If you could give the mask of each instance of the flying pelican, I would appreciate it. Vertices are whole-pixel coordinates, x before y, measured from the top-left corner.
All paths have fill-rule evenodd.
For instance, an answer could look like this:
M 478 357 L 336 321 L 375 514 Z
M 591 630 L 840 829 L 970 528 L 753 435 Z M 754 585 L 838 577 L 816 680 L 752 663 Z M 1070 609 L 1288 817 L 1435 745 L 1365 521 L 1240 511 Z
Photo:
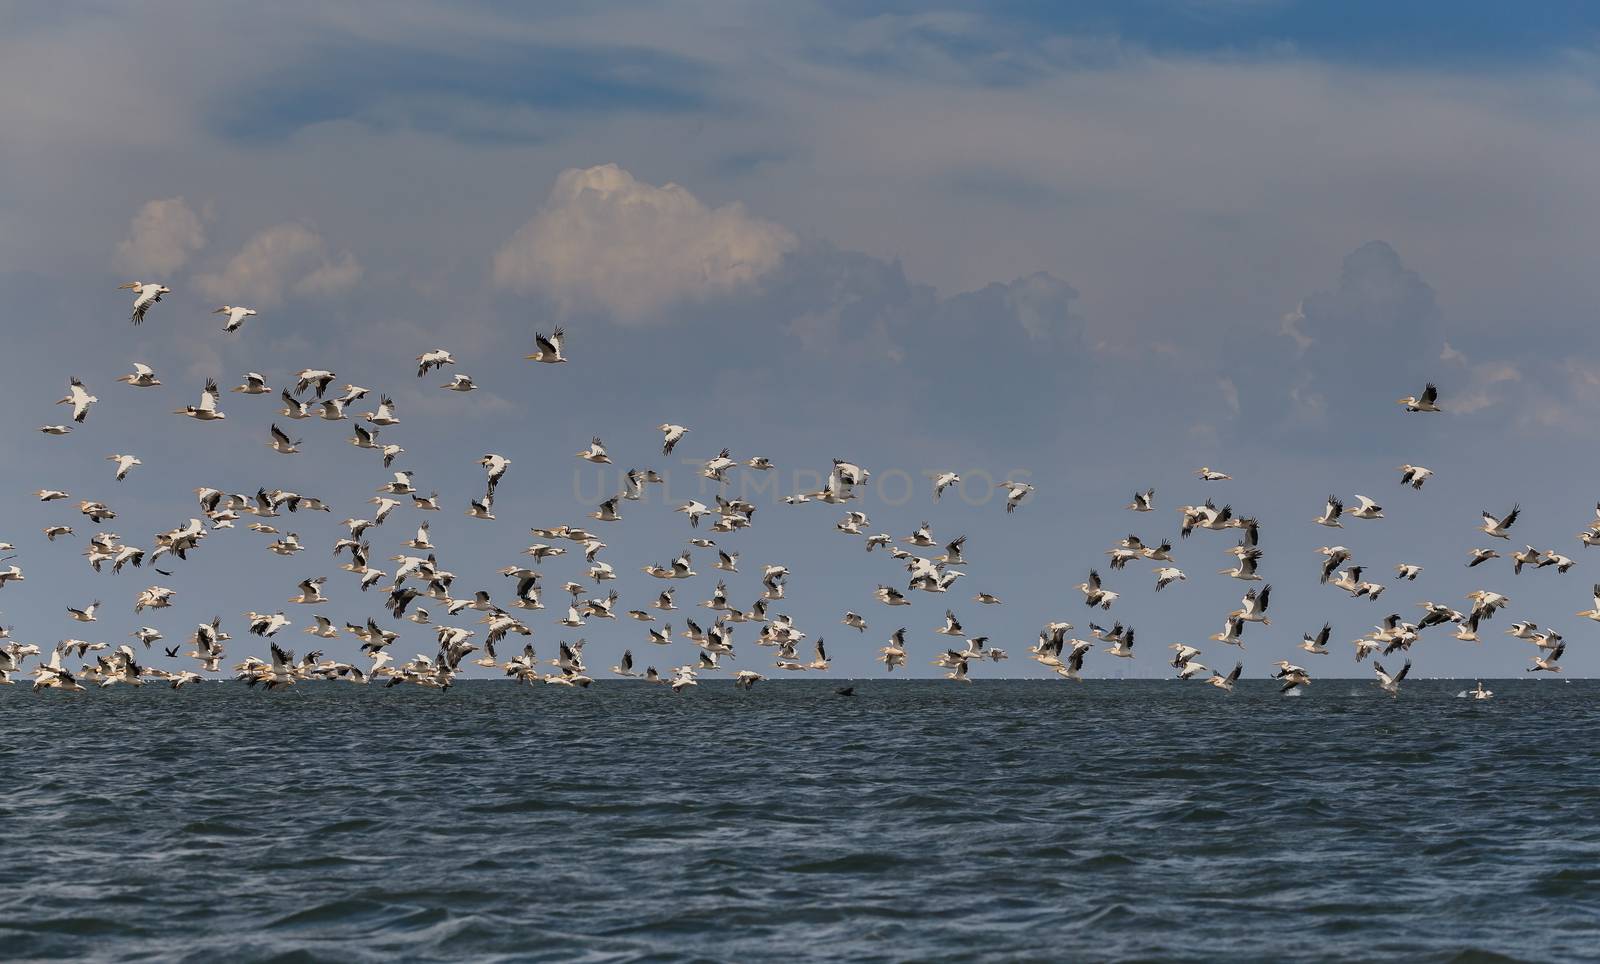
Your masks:
M 1011 513 L 1028 495 L 1034 491 L 1034 486 L 1028 483 L 1016 481 L 1004 481 L 999 484 L 1007 490 L 1006 507 L 1006 512 Z
M 1309 633 L 1304 634 L 1303 639 L 1298 648 L 1313 654 L 1324 655 L 1328 654 L 1327 644 L 1331 635 L 1331 624 L 1325 622 L 1321 630 L 1314 636 Z
M 107 455 L 106 460 L 117 463 L 115 478 L 118 482 L 124 479 L 132 468 L 143 464 L 141 460 L 134 456 L 122 454 Z
M 118 286 L 119 290 L 126 289 L 135 291 L 131 317 L 131 321 L 135 325 L 141 324 L 150 306 L 160 301 L 163 294 L 170 293 L 171 289 L 158 283 L 148 283 L 136 281 L 122 284 Z
M 417 375 L 418 379 L 425 376 L 428 371 L 440 369 L 447 364 L 452 365 L 456 363 L 450 352 L 444 349 L 435 349 L 423 353 L 415 358 L 418 364 Z
M 470 376 L 464 373 L 458 373 L 452 376 L 452 380 L 448 383 L 441 385 L 440 388 L 451 391 L 463 393 L 473 391 L 478 388 Z
M 198 404 L 175 410 L 175 414 L 185 415 L 194 419 L 204 421 L 221 420 L 227 416 L 216 408 L 220 398 L 220 392 L 214 379 L 207 379 Z
M 142 362 L 134 362 L 134 372 L 119 377 L 115 380 L 128 384 L 132 387 L 154 387 L 162 384 L 160 380 L 156 377 L 152 368 Z
M 1428 478 L 1434 475 L 1433 471 L 1424 467 L 1407 464 L 1403 464 L 1397 468 L 1402 473 L 1400 481 L 1402 485 L 1409 485 L 1415 490 L 1420 490 Z
M 1420 397 L 1408 395 L 1399 399 L 1396 404 L 1402 404 L 1407 412 L 1432 412 L 1436 413 L 1443 410 L 1437 405 L 1438 389 L 1434 383 L 1428 382 L 1425 387 Z
M 1101 578 L 1096 570 L 1091 570 L 1087 581 L 1076 586 L 1084 595 L 1086 605 L 1090 607 L 1099 606 L 1104 610 L 1109 610 L 1118 597 L 1117 593 L 1104 590 L 1101 583 Z
M 1381 506 L 1365 496 L 1359 494 L 1354 497 L 1361 503 L 1357 507 L 1348 510 L 1346 514 L 1359 519 L 1375 519 L 1384 518 Z
M 1493 549 L 1479 548 L 1475 548 L 1469 551 L 1472 557 L 1467 566 L 1469 568 L 1474 567 L 1491 559 L 1499 558 L 1499 554 Z
M 1343 527 L 1339 519 L 1344 510 L 1344 503 L 1335 496 L 1330 495 L 1327 500 L 1324 512 L 1320 517 L 1314 520 L 1316 524 L 1328 527 Z
M 1395 565 L 1396 577 L 1409 581 L 1415 581 L 1418 575 L 1423 571 L 1423 567 L 1416 565 L 1404 563 L 1400 563 Z
M 1504 539 L 1510 539 L 1507 530 L 1513 526 L 1520 515 L 1520 506 L 1514 504 L 1513 509 L 1506 515 L 1498 519 L 1487 511 L 1482 512 L 1482 525 L 1479 530 L 1492 537 Z
M 57 404 L 70 404 L 72 408 L 72 421 L 80 424 L 84 422 L 92 405 L 98 401 L 98 397 L 88 393 L 79 377 L 74 376 L 69 379 L 69 394 L 57 402 Z
M 1381 689 L 1392 697 L 1399 697 L 1399 684 L 1408 675 L 1412 662 L 1408 659 L 1398 673 L 1391 676 L 1380 663 L 1374 662 L 1374 667 L 1377 684 Z
M 664 435 L 662 451 L 662 455 L 670 455 L 676 445 L 689 430 L 683 426 L 669 423 L 663 423 L 658 428 Z
M 589 447 L 575 454 L 577 458 L 598 464 L 610 464 L 611 460 L 607 456 L 604 444 L 599 436 L 594 436 Z
M 536 348 L 535 352 L 526 356 L 527 360 L 548 364 L 564 363 L 569 360 L 562 355 L 562 340 L 564 336 L 564 329 L 557 326 L 548 337 L 542 333 L 535 333 Z
M 253 395 L 268 394 L 273 390 L 267 385 L 265 376 L 255 372 L 248 372 L 243 376 L 244 383 L 231 389 L 232 392 Z M 304 405 L 295 401 L 299 412 L 304 413 Z M 290 400 L 286 398 L 286 403 Z
M 1544 671 L 1554 673 L 1562 673 L 1562 668 L 1557 663 L 1564 654 L 1565 643 L 1558 643 L 1555 647 L 1546 653 L 1537 654 L 1533 658 L 1533 666 L 1525 668 L 1525 672 L 1535 672 Z
M 1200 469 L 1196 470 L 1194 474 L 1203 481 L 1217 481 L 1232 480 L 1231 476 L 1222 472 L 1214 470 L 1207 466 L 1202 466 Z
M 240 306 L 223 305 L 213 310 L 212 314 L 223 314 L 227 317 L 223 330 L 230 333 L 239 330 L 246 318 L 257 315 L 257 311 L 251 308 Z
M 1231 694 L 1242 672 L 1242 662 L 1236 662 L 1236 666 L 1225 676 L 1214 670 L 1212 671 L 1212 675 L 1206 682 L 1213 686 Z
M 1140 512 L 1148 512 L 1154 509 L 1155 488 L 1151 488 L 1141 492 L 1135 492 L 1131 502 L 1124 507 L 1129 510 Z
M 1181 570 L 1174 567 L 1159 567 L 1154 572 L 1156 579 L 1156 592 L 1175 581 L 1182 581 L 1187 578 Z
M 271 439 L 267 444 L 276 452 L 282 454 L 295 454 L 299 452 L 298 447 L 300 440 L 292 440 L 276 424 L 272 424 L 270 428 Z

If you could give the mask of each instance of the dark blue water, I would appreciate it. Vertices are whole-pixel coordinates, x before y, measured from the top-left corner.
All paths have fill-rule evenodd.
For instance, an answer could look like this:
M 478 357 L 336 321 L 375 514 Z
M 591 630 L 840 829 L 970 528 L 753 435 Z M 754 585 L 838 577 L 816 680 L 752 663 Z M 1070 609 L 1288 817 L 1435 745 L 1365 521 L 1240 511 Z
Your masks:
M 587 691 L 469 681 L 446 693 L 309 683 L 272 695 L 229 684 L 33 695 L 22 686 L 0 689 L 0 957 L 158 960 L 883 960 L 1238 959 L 1575 960 L 1600 955 L 1600 684 L 1505 680 L 1485 705 L 1453 698 L 1463 684 L 1415 680 L 1393 701 L 1364 681 L 1319 680 L 1303 699 L 1280 698 L 1267 683 L 1246 681 L 1231 698 L 1203 685 L 1159 682 L 859 682 L 854 700 L 832 695 L 839 681 L 777 681 L 743 693 L 710 679 L 681 697 L 645 684 L 602 683 Z

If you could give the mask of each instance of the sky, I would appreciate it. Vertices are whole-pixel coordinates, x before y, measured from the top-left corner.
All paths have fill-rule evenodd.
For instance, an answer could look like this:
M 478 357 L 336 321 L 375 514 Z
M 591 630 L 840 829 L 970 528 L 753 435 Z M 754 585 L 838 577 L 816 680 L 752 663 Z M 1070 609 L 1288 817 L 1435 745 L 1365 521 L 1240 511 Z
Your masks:
M 1167 676 L 1168 642 L 1200 645 L 1206 664 L 1259 675 L 1287 656 L 1322 676 L 1367 676 L 1348 643 L 1393 611 L 1415 620 L 1429 598 L 1463 609 L 1471 589 L 1504 591 L 1513 603 L 1470 645 L 1433 631 L 1411 653 L 1419 676 L 1520 676 L 1535 648 L 1500 631 L 1522 618 L 1566 633 L 1568 675 L 1600 674 L 1588 609 L 1595 565 L 1575 538 L 1600 500 L 1590 428 L 1600 391 L 1592 252 L 1599 248 L 1600 14 L 1580 3 L 1324 4 L 1248 0 L 1145 0 L 1128 3 L 614 3 L 564 10 L 495 3 L 216 5 L 17 4 L 0 47 L 0 246 L 7 326 L 4 519 L 27 580 L 0 588 L 0 617 L 20 640 L 122 639 L 146 623 L 176 642 L 217 613 L 234 636 L 229 658 L 265 649 L 244 633 L 243 611 L 287 610 L 289 645 L 349 658 L 356 642 L 302 636 L 314 610 L 339 622 L 381 612 L 327 549 L 388 475 L 338 424 L 294 422 L 304 453 L 280 457 L 265 446 L 277 398 L 223 394 L 224 423 L 174 418 L 211 376 L 226 388 L 256 370 L 278 388 L 299 368 L 325 368 L 397 400 L 402 467 L 445 499 L 432 533 L 458 589 L 511 597 L 498 568 L 519 561 L 531 527 L 581 522 L 631 465 L 666 471 L 670 485 L 602 531 L 626 609 L 660 589 L 638 567 L 671 559 L 692 533 L 672 505 L 707 495 L 692 465 L 726 448 L 779 466 L 734 479 L 758 506 L 754 529 L 725 538 L 743 571 L 726 576 L 734 604 L 748 606 L 768 562 L 793 570 L 782 611 L 829 644 L 836 676 L 881 675 L 872 654 L 899 625 L 909 629 L 912 672 L 931 676 L 946 607 L 1013 657 L 974 676 L 1045 675 L 1024 653 L 1046 621 L 1122 620 L 1139 631 L 1135 660 L 1090 656 L 1089 675 Z M 236 492 L 283 486 L 333 503 L 328 517 L 279 519 L 311 548 L 285 560 L 247 529 L 216 532 L 174 575 L 90 573 L 76 498 L 101 499 L 120 513 L 109 529 L 136 546 L 192 517 L 201 484 Z M 1130 531 L 1153 543 L 1178 534 L 1178 506 L 1210 497 L 1260 519 L 1274 622 L 1248 631 L 1243 653 L 1209 642 L 1248 585 L 1219 576 L 1233 534 L 1198 532 L 1174 553 L 1189 579 L 1156 595 L 1148 565 L 1107 573 L 1104 551 Z M 891 610 L 871 600 L 873 587 L 905 579 L 892 560 L 833 530 L 843 507 L 781 504 L 838 457 L 870 468 L 869 532 L 967 535 L 968 573 L 950 593 Z M 582 634 L 600 670 L 629 646 L 640 665 L 687 662 L 692 646 L 651 647 L 637 622 L 557 627 L 560 584 L 582 571 L 574 557 L 545 563 L 547 610 L 530 618 L 541 655 Z M 1528 543 L 1579 559 L 1569 574 L 1465 566 L 1480 512 L 1524 508 L 1506 553 Z M 1334 540 L 1390 586 L 1376 602 L 1317 585 L 1318 547 Z M 84 426 L 64 439 L 39 435 L 74 374 L 102 399 Z M 448 347 L 482 390 L 457 396 L 413 375 L 417 353 Z M 514 459 L 490 524 L 465 517 L 487 451 Z M 1387 518 L 1329 530 L 1311 524 L 1329 493 L 1380 501 Z M 174 291 L 135 328 L 119 282 L 160 280 Z M 1088 612 L 1074 587 L 1095 566 L 1123 596 L 1111 613 Z M 568 366 L 526 363 L 534 331 L 566 327 Z M 405 507 L 370 536 L 379 559 L 399 551 L 420 515 Z M 1407 416 L 1393 401 L 1437 381 L 1447 413 Z M 156 581 L 178 590 L 173 609 L 134 616 L 136 593 Z M 1012 477 L 1038 486 L 1028 503 L 1007 515 L 990 483 Z M 700 552 L 679 605 L 710 598 L 713 559 Z M 327 607 L 288 606 L 298 581 L 329 575 Z M 1332 622 L 1336 656 L 1296 658 L 1296 642 Z M 250 304 L 261 313 L 228 336 L 211 308 Z M 403 632 L 397 655 L 434 651 L 431 633 L 384 618 Z M 598 433 L 618 464 L 598 469 L 572 457 Z M 165 383 L 144 391 L 115 383 L 140 360 Z M 949 470 L 968 484 L 935 504 L 927 473 Z M 658 449 L 662 421 L 692 428 L 671 459 Z M 1438 473 L 1420 493 L 1398 486 L 1402 462 Z M 65 606 L 106 601 L 94 627 L 68 622 Z M 742 626 L 736 668 L 770 663 Z M 104 456 L 126 451 L 145 463 L 120 483 Z M 1156 513 L 1123 511 L 1133 490 L 1155 486 Z M 1413 584 L 1389 576 L 1399 561 L 1426 567 Z M 40 528 L 60 521 L 78 536 L 48 544 Z M 39 487 L 68 489 L 75 500 L 39 505 Z M 1235 480 L 1203 485 L 1191 473 L 1205 464 Z M 868 617 L 864 634 L 839 624 L 845 609 Z

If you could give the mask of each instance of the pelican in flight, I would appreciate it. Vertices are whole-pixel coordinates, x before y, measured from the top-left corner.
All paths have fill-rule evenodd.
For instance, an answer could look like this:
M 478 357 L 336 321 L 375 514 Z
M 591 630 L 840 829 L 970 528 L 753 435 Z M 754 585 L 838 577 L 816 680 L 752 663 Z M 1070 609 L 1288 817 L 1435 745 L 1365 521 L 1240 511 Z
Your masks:
M 1182 581 L 1186 579 L 1186 575 L 1179 569 L 1174 567 L 1159 567 L 1154 572 L 1157 581 L 1155 587 L 1158 592 L 1165 587 L 1175 581 Z
M 426 375 L 428 371 L 440 369 L 446 364 L 454 365 L 455 361 L 450 352 L 444 349 L 435 349 L 423 353 L 415 358 L 418 364 L 417 377 L 421 378 Z
M 105 460 L 115 462 L 117 466 L 115 477 L 117 481 L 123 480 L 134 466 L 143 465 L 142 461 L 135 456 L 123 454 L 113 454 L 107 456 Z
M 458 373 L 452 376 L 451 382 L 439 386 L 445 390 L 463 393 L 477 390 L 478 386 L 474 382 L 470 376 L 464 373 Z
M 1154 511 L 1155 488 L 1151 488 L 1141 492 L 1134 492 L 1132 501 L 1124 507 L 1130 511 L 1142 512 Z
M 1269 604 L 1271 585 L 1266 583 L 1260 590 L 1253 589 L 1246 593 L 1241 602 L 1242 608 L 1233 612 L 1231 616 L 1247 622 L 1258 622 L 1265 626 L 1270 624 L 1270 620 L 1265 614 Z
M 1331 494 L 1327 500 L 1324 512 L 1321 516 L 1313 520 L 1316 524 L 1328 527 L 1343 527 L 1339 519 L 1344 510 L 1344 502 Z
M 1359 494 L 1355 496 L 1360 504 L 1356 507 L 1348 510 L 1346 514 L 1359 519 L 1377 519 L 1384 518 L 1381 506 L 1365 496 Z
M 126 289 L 134 292 L 131 320 L 134 325 L 141 324 L 150 306 L 160 301 L 163 294 L 170 293 L 171 289 L 158 283 L 150 283 L 135 281 L 118 285 L 119 290 Z
M 1438 389 L 1434 383 L 1428 382 L 1425 387 L 1420 397 L 1408 395 L 1397 400 L 1397 404 L 1404 406 L 1407 412 L 1431 412 L 1436 413 L 1443 410 L 1437 405 Z
M 564 363 L 569 360 L 562 355 L 562 341 L 564 337 L 564 330 L 558 325 L 548 337 L 542 333 L 535 333 L 536 348 L 535 352 L 526 356 L 527 360 L 548 364 Z
M 683 426 L 669 423 L 664 423 L 657 427 L 663 434 L 663 440 L 662 455 L 670 455 L 675 446 L 689 430 Z
M 1109 610 L 1118 597 L 1117 593 L 1102 589 L 1101 578 L 1097 570 L 1091 570 L 1087 581 L 1076 586 L 1084 594 L 1086 606 L 1092 607 L 1099 606 L 1104 610 Z
M 594 436 L 589 447 L 577 453 L 577 458 L 597 464 L 610 464 L 610 460 L 606 452 L 604 444 L 599 436 Z
M 227 316 L 223 331 L 232 333 L 238 330 L 243 324 L 246 318 L 257 315 L 257 311 L 251 308 L 240 306 L 223 305 L 213 310 L 212 314 L 222 314 Z
M 1196 470 L 1194 474 L 1203 481 L 1218 481 L 1231 480 L 1232 476 L 1222 472 L 1214 470 L 1207 466 L 1202 466 L 1200 469 Z
M 1309 633 L 1304 634 L 1303 639 L 1298 648 L 1312 654 L 1323 655 L 1328 654 L 1327 645 L 1331 635 L 1331 624 L 1326 623 L 1315 636 Z
M 1514 503 L 1513 509 L 1503 517 L 1497 518 L 1486 510 L 1482 514 L 1482 524 L 1479 530 L 1494 538 L 1509 539 L 1508 531 L 1516 522 L 1520 513 L 1520 506 Z
M 1007 513 L 1011 513 L 1028 495 L 1034 491 L 1034 486 L 1028 483 L 1015 481 L 1003 481 L 1000 485 L 1007 490 L 1006 507 Z
M 276 452 L 280 454 L 295 454 L 299 452 L 298 447 L 300 440 L 292 440 L 275 424 L 271 424 L 270 429 L 271 439 L 267 444 Z
M 1562 668 L 1557 663 L 1564 653 L 1565 643 L 1557 643 L 1552 650 L 1538 654 L 1533 657 L 1533 666 L 1525 668 L 1525 672 L 1537 672 L 1542 671 L 1554 673 L 1562 673 Z
M 1391 675 L 1380 663 L 1374 662 L 1374 667 L 1377 684 L 1381 689 L 1392 697 L 1399 697 L 1399 684 L 1408 674 L 1412 664 L 1408 658 L 1398 673 Z
M 1409 485 L 1415 490 L 1420 490 L 1428 478 L 1434 475 L 1433 471 L 1424 467 L 1407 464 L 1403 464 L 1397 468 L 1402 473 L 1400 479 L 1401 485 Z
M 1229 693 L 1233 692 L 1234 686 L 1242 673 L 1242 662 L 1236 662 L 1236 666 L 1225 676 L 1213 669 L 1212 675 L 1206 682 L 1215 687 Z
M 133 387 L 154 387 L 162 384 L 155 374 L 152 368 L 141 362 L 134 362 L 134 372 L 119 377 L 115 380 L 128 384 Z
M 99 401 L 97 397 L 88 393 L 80 379 L 74 376 L 69 379 L 69 394 L 57 402 L 57 404 L 70 404 L 72 408 L 72 421 L 80 424 L 84 422 L 93 404 Z
M 198 404 L 178 409 L 173 413 L 187 416 L 202 421 L 222 420 L 226 418 L 225 414 L 218 410 L 217 406 L 220 399 L 220 391 L 214 379 L 207 379 Z
M 1423 567 L 1416 565 L 1404 563 L 1400 563 L 1395 565 L 1396 577 L 1409 581 L 1415 581 L 1418 575 L 1423 571 Z
M 959 475 L 954 472 L 944 472 L 936 475 L 934 481 L 933 500 L 938 501 L 945 490 L 951 486 L 960 484 L 961 480 Z

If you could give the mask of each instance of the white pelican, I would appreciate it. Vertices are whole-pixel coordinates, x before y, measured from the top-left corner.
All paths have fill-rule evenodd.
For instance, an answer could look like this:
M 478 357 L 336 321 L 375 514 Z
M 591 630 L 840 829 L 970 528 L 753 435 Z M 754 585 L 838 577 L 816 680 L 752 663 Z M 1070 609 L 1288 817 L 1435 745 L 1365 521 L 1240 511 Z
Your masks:
M 1244 627 L 1244 621 L 1236 615 L 1230 615 L 1226 620 L 1222 631 L 1209 637 L 1213 640 L 1244 649 L 1241 638 Z
M 1231 476 L 1222 472 L 1214 470 L 1207 466 L 1202 466 L 1200 469 L 1196 470 L 1194 474 L 1203 481 L 1215 481 L 1232 480 Z
M 78 608 L 68 607 L 67 611 L 69 615 L 73 620 L 86 623 L 96 621 L 96 611 L 101 604 L 99 600 L 95 600 L 90 604 L 80 609 Z
M 512 460 L 497 454 L 490 453 L 485 455 L 479 460 L 479 464 L 485 468 L 487 475 L 488 492 L 492 493 L 506 473 Z
M 1360 504 L 1354 508 L 1347 510 L 1347 514 L 1357 519 L 1375 519 L 1384 518 L 1381 506 L 1365 496 L 1359 494 L 1355 496 Z
M 625 649 L 623 654 L 618 664 L 611 667 L 610 670 L 615 675 L 627 678 L 636 678 L 640 675 L 633 670 L 633 657 L 630 649 Z
M 1008 480 L 999 484 L 1008 491 L 1005 504 L 1007 513 L 1011 513 L 1027 496 L 1035 490 L 1034 486 L 1028 483 Z
M 1554 648 L 1545 653 L 1541 653 L 1533 657 L 1533 666 L 1525 668 L 1525 672 L 1535 672 L 1544 671 L 1554 673 L 1562 673 L 1562 668 L 1557 663 L 1564 654 L 1565 643 L 1558 643 Z
M 1156 579 L 1156 592 L 1175 581 L 1182 581 L 1187 578 L 1181 570 L 1174 567 L 1158 567 L 1154 572 Z
M 1400 481 L 1402 485 L 1409 485 L 1415 490 L 1420 490 L 1428 478 L 1434 474 L 1432 470 L 1419 466 L 1408 464 L 1403 464 L 1397 468 L 1402 473 Z
M 320 576 L 303 580 L 299 585 L 300 594 L 289 599 L 289 603 L 300 604 L 319 604 L 324 603 L 328 600 L 322 593 L 321 588 L 326 582 L 326 577 Z
M 745 466 L 754 470 L 765 471 L 772 469 L 773 465 L 769 458 L 761 456 L 754 456 L 744 462 Z
M 314 615 L 315 626 L 304 628 L 303 632 L 323 638 L 330 639 L 338 638 L 339 632 L 327 617 L 320 615 Z
M 421 354 L 415 358 L 418 364 L 417 377 L 421 378 L 431 369 L 435 370 L 440 369 L 446 364 L 454 365 L 455 361 L 450 352 L 444 349 L 435 349 Z
M 1493 549 L 1479 548 L 1475 548 L 1469 551 L 1472 557 L 1467 566 L 1469 568 L 1474 567 L 1491 559 L 1499 558 L 1499 554 Z
M 1236 662 L 1236 666 L 1225 676 L 1214 670 L 1207 683 L 1224 691 L 1231 693 L 1242 672 L 1242 662 Z
M 664 435 L 662 451 L 662 455 L 670 455 L 676 445 L 689 430 L 683 426 L 669 423 L 664 423 L 657 427 Z
M 126 289 L 134 291 L 134 298 L 131 317 L 131 321 L 135 326 L 141 324 L 150 306 L 160 301 L 163 294 L 170 293 L 171 289 L 158 283 L 148 283 L 135 281 L 122 284 L 118 286 L 119 290 Z
M 1520 506 L 1514 504 L 1513 508 L 1507 515 L 1498 519 L 1485 510 L 1482 514 L 1482 524 L 1479 530 L 1492 537 L 1510 539 L 1507 531 L 1518 519 L 1520 512 Z
M 1531 546 L 1525 546 L 1524 550 L 1514 551 L 1511 555 L 1514 573 L 1519 575 L 1525 565 L 1531 565 L 1537 568 L 1543 561 L 1542 553 L 1538 550 Z
M 296 375 L 297 381 L 295 391 L 295 395 L 301 395 L 314 387 L 316 396 L 319 400 L 324 396 L 327 388 L 337 378 L 336 373 L 327 370 L 311 369 L 300 370 Z
M 979 592 L 973 598 L 974 601 L 986 605 L 1000 605 L 1002 602 L 1000 598 L 993 594 L 985 592 Z
M 1552 550 L 1546 553 L 1544 558 L 1537 564 L 1536 568 L 1544 568 L 1550 566 L 1555 566 L 1558 573 L 1565 573 L 1576 564 L 1576 561 Z
M 155 376 L 153 369 L 141 362 L 134 362 L 134 372 L 118 377 L 117 381 L 125 383 L 133 387 L 152 387 L 162 385 L 161 381 Z
M 858 632 L 864 632 L 867 627 L 867 623 L 864 617 L 852 611 L 847 611 L 840 621 L 845 625 L 858 630 Z
M 1344 510 L 1344 502 L 1331 494 L 1327 500 L 1324 512 L 1321 516 L 1314 520 L 1316 524 L 1328 527 L 1343 527 L 1339 519 Z
M 257 315 L 257 311 L 251 308 L 240 306 L 223 305 L 213 310 L 212 314 L 223 314 L 227 317 L 223 330 L 230 333 L 239 330 L 246 318 Z
M 1323 655 L 1328 654 L 1327 645 L 1331 635 L 1331 624 L 1326 623 L 1315 636 L 1309 633 L 1303 634 L 1303 639 L 1298 648 L 1312 654 Z
M 470 376 L 464 373 L 458 373 L 452 376 L 452 380 L 448 383 L 441 385 L 440 388 L 451 391 L 464 393 L 474 391 L 478 387 Z
M 98 397 L 88 393 L 80 379 L 74 376 L 69 379 L 69 394 L 57 402 L 57 404 L 70 404 L 72 408 L 72 421 L 76 423 L 83 423 L 87 416 L 92 405 L 98 401 Z
M 1153 511 L 1154 505 L 1155 489 L 1151 488 L 1141 492 L 1135 492 L 1131 502 L 1125 508 L 1132 511 L 1141 512 Z
M 905 595 L 892 587 L 880 584 L 875 591 L 875 596 L 883 605 L 898 606 L 910 605 L 910 602 Z
M 1486 689 L 1481 680 L 1476 682 L 1475 688 L 1467 694 L 1474 700 L 1486 700 L 1493 697 L 1493 691 Z
M 1395 565 L 1396 577 L 1409 581 L 1415 581 L 1418 575 L 1423 571 L 1423 567 L 1416 565 L 1404 563 L 1400 563 Z
M 1084 595 L 1086 605 L 1090 607 L 1099 606 L 1104 610 L 1109 610 L 1118 597 L 1117 593 L 1102 589 L 1101 578 L 1096 570 L 1091 570 L 1087 581 L 1076 586 Z
M 141 460 L 134 456 L 123 454 L 113 454 L 106 457 L 107 461 L 115 462 L 117 466 L 115 477 L 117 481 L 123 480 L 132 468 L 143 464 Z
M 175 414 L 185 415 L 197 420 L 208 421 L 225 419 L 226 415 L 216 408 L 220 399 L 220 391 L 214 379 L 207 379 L 198 404 L 175 410 Z
M 1270 625 L 1270 620 L 1265 614 L 1268 607 L 1271 588 L 1271 584 L 1266 584 L 1258 590 L 1253 589 L 1246 593 L 1241 602 L 1242 609 L 1234 611 L 1231 615 L 1247 622 L 1260 622 L 1263 626 Z
M 758 682 L 765 679 L 763 675 L 754 671 L 748 670 L 740 670 L 735 673 L 733 680 L 736 686 L 743 690 L 750 690 Z
M 1408 674 L 1412 664 L 1409 658 L 1397 674 L 1390 675 L 1380 663 L 1374 662 L 1374 667 L 1377 684 L 1381 689 L 1392 697 L 1397 697 L 1399 693 L 1399 684 Z
M 231 389 L 232 392 L 252 395 L 269 394 L 273 390 L 267 385 L 265 376 L 255 372 L 248 372 L 243 375 L 244 383 Z M 303 414 L 304 409 L 303 405 L 295 403 Z
M 598 464 L 610 464 L 611 461 L 607 455 L 604 444 L 599 436 L 594 436 L 589 447 L 577 453 L 577 458 Z
M 298 447 L 300 440 L 292 440 L 275 424 L 271 424 L 270 429 L 271 439 L 267 444 L 276 452 L 280 454 L 295 454 L 299 452 Z
M 547 364 L 563 363 L 568 360 L 562 354 L 562 340 L 564 336 L 564 329 L 557 326 L 549 336 L 542 333 L 535 333 L 536 348 L 535 352 L 526 356 L 526 359 Z
M 1443 410 L 1437 405 L 1438 389 L 1434 383 L 1428 382 L 1425 387 L 1420 397 L 1408 395 L 1399 399 L 1396 404 L 1402 404 L 1407 412 L 1439 412 Z
M 1581 611 L 1575 615 L 1596 621 L 1600 621 L 1600 582 L 1593 585 L 1593 598 L 1594 608 L 1589 610 Z
M 364 415 L 365 420 L 372 424 L 385 427 L 394 425 L 399 423 L 399 419 L 393 414 L 394 404 L 390 396 L 384 395 L 380 397 L 380 403 L 377 409 Z
M 72 431 L 69 426 L 58 424 L 41 426 L 38 430 L 44 434 L 55 436 L 61 436 L 68 435 Z
M 933 500 L 938 502 L 944 490 L 951 486 L 960 484 L 961 480 L 959 475 L 954 472 L 943 472 L 935 475 L 933 482 Z

